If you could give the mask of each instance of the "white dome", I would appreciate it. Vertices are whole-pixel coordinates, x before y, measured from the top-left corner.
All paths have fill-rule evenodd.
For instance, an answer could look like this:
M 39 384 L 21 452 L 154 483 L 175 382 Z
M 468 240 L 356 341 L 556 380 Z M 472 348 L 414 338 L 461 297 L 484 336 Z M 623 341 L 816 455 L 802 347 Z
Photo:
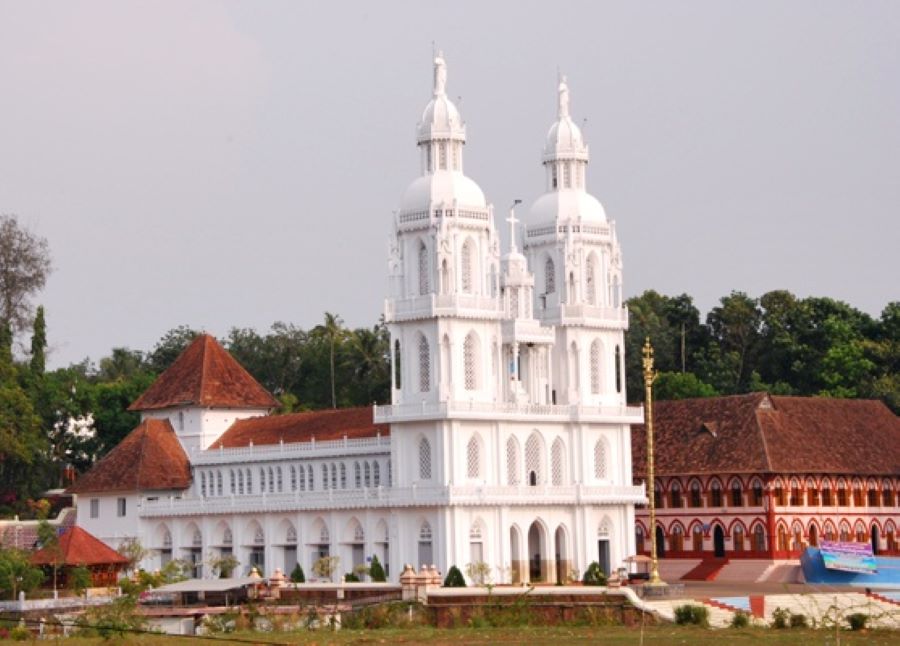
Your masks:
M 566 115 L 553 123 L 548 132 L 546 139 L 543 153 L 545 159 L 574 158 L 587 160 L 587 151 L 580 128 Z
M 529 222 L 533 224 L 556 219 L 563 221 L 581 218 L 586 221 L 605 222 L 606 218 L 605 210 L 599 201 L 591 195 L 581 190 L 573 189 L 565 189 L 546 193 L 537 199 L 529 211 Z
M 465 140 L 465 128 L 460 114 L 453 102 L 444 95 L 438 95 L 433 98 L 424 109 L 421 119 L 417 127 L 417 142 L 422 142 L 434 139 L 450 139 Z
M 405 212 L 427 210 L 433 204 L 444 204 L 451 206 L 455 203 L 461 207 L 487 208 L 484 194 L 478 185 L 471 179 L 460 172 L 445 170 L 440 170 L 431 174 L 419 177 L 407 188 L 401 200 L 400 211 Z

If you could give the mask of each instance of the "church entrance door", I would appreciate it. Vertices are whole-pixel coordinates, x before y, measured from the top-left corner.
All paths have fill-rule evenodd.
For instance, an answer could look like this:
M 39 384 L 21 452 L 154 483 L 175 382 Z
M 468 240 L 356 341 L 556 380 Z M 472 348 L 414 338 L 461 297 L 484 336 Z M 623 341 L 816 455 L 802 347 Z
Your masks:
M 664 534 L 663 530 L 661 526 L 657 525 L 655 531 L 656 545 L 657 557 L 662 559 L 665 555 L 665 545 Z
M 877 526 L 873 525 L 871 529 L 871 542 L 873 554 L 876 555 L 879 553 L 879 534 Z
M 529 576 L 531 582 L 542 581 L 546 581 L 547 568 L 546 553 L 546 535 L 541 525 L 536 521 L 530 526 L 528 534 Z
M 715 557 L 725 557 L 724 532 L 720 525 L 716 525 L 714 531 L 714 553 Z

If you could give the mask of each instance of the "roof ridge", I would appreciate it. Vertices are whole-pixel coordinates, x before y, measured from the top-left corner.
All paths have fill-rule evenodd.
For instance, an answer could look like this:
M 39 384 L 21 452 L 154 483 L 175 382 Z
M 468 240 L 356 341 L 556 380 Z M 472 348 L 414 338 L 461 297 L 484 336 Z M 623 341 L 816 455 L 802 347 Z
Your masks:
M 202 400 L 209 369 L 209 364 L 211 360 L 211 353 L 209 349 L 210 334 L 202 333 L 203 338 L 201 366 L 199 388 L 199 398 L 201 401 L 197 402 L 200 406 L 204 403 Z
M 141 485 L 141 473 L 142 475 L 144 457 L 147 440 L 149 433 L 150 418 L 143 420 L 140 424 L 143 428 L 140 441 L 140 448 L 138 462 L 136 472 L 135 484 L 137 489 L 140 489 Z

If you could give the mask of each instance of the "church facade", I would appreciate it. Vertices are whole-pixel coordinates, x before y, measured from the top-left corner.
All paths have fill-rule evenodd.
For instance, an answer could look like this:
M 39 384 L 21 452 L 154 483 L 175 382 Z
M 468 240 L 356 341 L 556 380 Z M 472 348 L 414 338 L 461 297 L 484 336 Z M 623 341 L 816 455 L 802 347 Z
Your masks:
M 546 192 L 532 205 L 523 229 L 510 211 L 510 246 L 502 254 L 492 207 L 477 184 L 463 173 L 464 121 L 446 93 L 446 65 L 439 55 L 434 64 L 433 94 L 416 129 L 421 172 L 405 191 L 392 225 L 385 316 L 391 343 L 392 403 L 368 408 L 270 416 L 276 402 L 210 336 L 201 335 L 131 408 L 141 412 L 143 423 L 71 488 L 77 494 L 78 524 L 113 546 L 132 536 L 150 550 L 144 566 L 155 569 L 173 557 L 195 563 L 195 575 L 208 577 L 210 559 L 232 553 L 240 563 L 240 573 L 256 565 L 265 574 L 300 563 L 307 573 L 321 556 L 338 556 L 340 573 L 352 571 L 376 554 L 394 580 L 405 564 L 435 564 L 440 571 L 472 563 L 488 564 L 493 582 L 564 581 L 598 560 L 608 573 L 635 552 L 634 505 L 645 501 L 643 488 L 632 484 L 630 425 L 642 422 L 642 409 L 625 405 L 623 334 L 629 321 L 622 299 L 622 261 L 615 229 L 598 201 L 586 191 L 587 145 L 570 115 L 568 83 L 560 81 L 557 118 L 548 133 L 541 160 L 546 170 Z

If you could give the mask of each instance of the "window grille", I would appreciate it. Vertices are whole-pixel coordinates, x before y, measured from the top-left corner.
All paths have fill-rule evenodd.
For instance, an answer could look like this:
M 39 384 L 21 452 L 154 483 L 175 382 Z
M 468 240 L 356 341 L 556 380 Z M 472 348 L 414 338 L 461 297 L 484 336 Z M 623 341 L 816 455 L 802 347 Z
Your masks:
M 480 449 L 477 435 L 470 438 L 467 447 L 467 477 L 472 478 L 478 478 L 480 475 Z
M 711 506 L 716 507 L 722 507 L 722 493 L 721 488 L 718 482 L 714 481 L 711 486 Z
M 743 498 L 742 487 L 739 482 L 736 481 L 732 483 L 732 499 L 731 504 L 735 507 L 739 507 L 743 505 Z
M 594 449 L 594 470 L 595 478 L 599 480 L 607 479 L 607 458 L 605 442 L 602 438 L 596 442 Z
M 238 494 L 243 496 L 244 492 L 244 475 L 242 470 L 238 470 L 237 475 L 238 473 Z
M 428 342 L 424 335 L 419 338 L 419 383 L 421 392 L 428 392 L 430 389 L 430 351 Z
M 297 532 L 295 527 L 292 525 L 287 529 L 285 542 L 289 544 L 297 544 Z
M 621 393 L 622 389 L 622 377 L 621 354 L 620 346 L 617 345 L 615 348 L 615 375 L 616 389 L 617 393 Z
M 298 485 L 300 491 L 306 491 L 306 476 L 305 469 L 301 464 L 298 468 Z
M 542 482 L 541 465 L 541 444 L 539 436 L 534 432 L 526 441 L 525 453 L 526 471 L 529 475 L 529 484 L 533 486 Z
M 359 462 L 354 462 L 354 476 L 355 488 L 360 489 L 362 488 L 361 467 Z
M 387 462 L 387 480 L 388 486 L 392 486 L 393 482 L 392 481 L 392 464 L 390 458 L 389 458 Z
M 472 246 L 471 241 L 467 240 L 463 245 L 461 252 L 460 266 L 461 278 L 461 291 L 465 293 L 472 293 L 472 281 Z
M 323 490 L 327 490 L 329 482 L 328 481 L 328 467 L 325 463 L 321 465 L 322 480 Z
M 518 443 L 514 437 L 510 437 L 507 441 L 506 447 L 507 467 L 507 481 L 509 485 L 520 485 L 519 464 L 519 448 Z
M 264 468 L 259 468 L 260 486 L 260 493 L 266 493 L 266 474 Z
M 592 305 L 596 305 L 596 291 L 594 269 L 594 260 L 593 256 L 589 256 L 586 261 L 586 265 L 585 269 L 586 275 L 586 295 L 588 304 Z
M 518 318 L 520 314 L 519 313 L 519 288 L 515 287 L 509 287 L 510 297 L 510 316 L 513 318 Z
M 247 494 L 251 494 L 253 490 L 252 477 L 252 472 L 250 469 L 246 469 L 246 478 Z
M 555 282 L 555 268 L 553 260 L 551 258 L 547 258 L 544 269 L 545 275 L 545 293 L 549 294 L 554 293 L 556 289 Z
M 424 295 L 430 293 L 429 276 L 429 263 L 428 252 L 425 243 L 420 243 L 418 254 L 418 262 L 419 294 Z
M 466 338 L 463 345 L 464 363 L 464 382 L 466 390 L 475 390 L 477 386 L 475 347 L 476 340 L 471 332 Z
M 307 488 L 310 492 L 315 490 L 315 483 L 314 476 L 313 467 L 311 464 L 307 469 Z
M 599 339 L 595 339 L 591 345 L 590 352 L 590 368 L 591 390 L 592 394 L 600 394 L 600 373 L 601 351 L 601 345 Z
M 419 537 L 420 541 L 430 541 L 432 538 L 432 530 L 429 523 L 425 521 L 420 528 L 420 532 Z
M 290 469 L 290 483 L 291 491 L 297 491 L 297 484 L 298 486 L 297 477 L 297 471 L 295 466 L 291 464 Z
M 371 475 L 370 464 L 367 460 L 363 463 L 364 475 L 364 483 L 366 488 L 371 487 Z
M 376 460 L 373 464 L 373 487 L 379 487 L 381 482 L 380 475 L 380 466 Z
M 221 471 L 217 471 L 216 473 L 217 495 L 223 495 L 223 477 Z
M 556 438 L 551 448 L 551 470 L 552 484 L 555 486 L 561 486 L 563 483 L 563 444 L 560 438 Z
M 354 542 L 361 543 L 365 541 L 365 536 L 363 528 L 358 522 L 354 531 Z
M 323 524 L 320 531 L 320 543 L 325 544 L 330 542 L 330 537 L 329 532 L 327 527 Z
M 426 438 L 421 438 L 419 445 L 419 478 L 422 480 L 430 480 L 432 476 L 431 454 L 430 443 Z
M 331 480 L 331 489 L 337 489 L 337 470 L 336 466 L 333 462 L 330 466 Z
M 223 535 L 222 544 L 227 546 L 233 544 L 233 534 L 230 528 L 225 528 Z
M 341 489 L 347 489 L 347 478 L 346 467 L 343 462 L 339 464 L 340 476 L 340 485 Z
M 202 534 L 199 529 L 198 529 L 193 532 L 192 541 L 192 546 L 202 546 Z
M 269 493 L 274 493 L 275 489 L 275 483 L 273 475 L 273 470 L 270 466 L 268 469 L 268 487 Z
M 206 473 L 201 471 L 201 477 L 200 481 L 201 487 L 201 497 L 207 497 L 206 477 Z
M 690 486 L 690 506 L 694 508 L 698 508 L 702 506 L 701 487 L 699 483 L 695 481 L 693 481 Z

